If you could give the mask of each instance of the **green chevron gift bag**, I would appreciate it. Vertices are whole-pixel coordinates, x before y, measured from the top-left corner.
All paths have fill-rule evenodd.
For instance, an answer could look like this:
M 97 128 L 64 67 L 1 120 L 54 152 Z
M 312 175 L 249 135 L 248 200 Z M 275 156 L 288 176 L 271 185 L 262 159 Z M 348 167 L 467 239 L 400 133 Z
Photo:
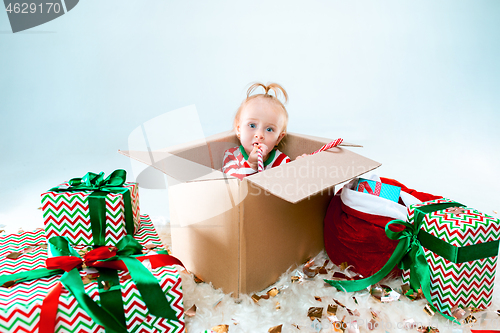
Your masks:
M 64 236 L 74 245 L 115 245 L 127 234 L 134 235 L 140 227 L 140 214 L 138 192 L 138 184 L 125 182 L 126 174 L 125 170 L 116 170 L 105 179 L 102 171 L 100 174 L 88 173 L 82 178 L 75 178 L 52 189 L 41 195 L 42 208 L 47 239 L 56 236 Z
M 491 305 L 495 276 L 500 235 L 500 220 L 494 218 L 478 211 L 447 199 L 440 199 L 409 206 L 408 211 L 408 222 L 421 226 L 417 237 L 423 249 L 428 266 L 430 278 L 430 291 L 431 303 L 442 313 L 452 317 L 452 311 L 453 307 L 484 309 Z M 403 271 L 403 283 L 409 283 L 413 277 L 409 269 Z

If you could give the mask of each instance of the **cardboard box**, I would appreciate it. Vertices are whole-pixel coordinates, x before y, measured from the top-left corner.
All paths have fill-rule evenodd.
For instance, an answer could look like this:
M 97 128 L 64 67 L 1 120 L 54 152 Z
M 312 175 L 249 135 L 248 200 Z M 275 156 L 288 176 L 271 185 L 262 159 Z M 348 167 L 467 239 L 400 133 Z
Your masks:
M 291 265 L 303 263 L 309 257 L 315 256 L 324 248 L 323 237 L 323 221 L 327 207 L 334 193 L 334 186 L 379 167 L 379 163 L 340 147 L 334 148 L 293 162 L 298 155 L 315 151 L 332 140 L 290 133 L 286 137 L 282 151 L 291 158 L 292 162 L 239 180 L 221 172 L 223 154 L 226 149 L 240 145 L 234 133 L 230 131 L 215 135 L 206 139 L 160 150 L 147 152 L 133 151 L 119 151 L 125 155 L 148 164 L 167 174 L 168 181 L 173 255 L 180 259 L 188 269 L 217 288 L 236 297 L 241 293 L 250 293 L 259 291 L 274 283 Z

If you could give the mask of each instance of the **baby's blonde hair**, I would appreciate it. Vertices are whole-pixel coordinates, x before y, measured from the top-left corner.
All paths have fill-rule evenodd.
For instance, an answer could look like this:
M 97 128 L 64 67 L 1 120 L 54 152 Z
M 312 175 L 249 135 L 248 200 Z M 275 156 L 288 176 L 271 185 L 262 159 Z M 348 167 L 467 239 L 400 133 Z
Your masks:
M 247 95 L 246 99 L 242 102 L 236 113 L 233 125 L 234 130 L 238 124 L 240 119 L 241 113 L 245 105 L 250 101 L 257 98 L 261 98 L 268 101 L 276 106 L 278 110 L 284 118 L 284 124 L 281 132 L 286 132 L 288 121 L 288 114 L 286 109 L 284 105 L 278 98 L 279 94 L 283 95 L 285 104 L 288 100 L 288 95 L 283 87 L 276 83 L 270 83 L 267 85 L 260 83 L 253 83 L 247 91 Z M 262 87 L 266 92 L 263 94 L 259 94 L 251 95 L 258 87 Z M 270 90 L 274 91 L 274 95 L 269 94 Z

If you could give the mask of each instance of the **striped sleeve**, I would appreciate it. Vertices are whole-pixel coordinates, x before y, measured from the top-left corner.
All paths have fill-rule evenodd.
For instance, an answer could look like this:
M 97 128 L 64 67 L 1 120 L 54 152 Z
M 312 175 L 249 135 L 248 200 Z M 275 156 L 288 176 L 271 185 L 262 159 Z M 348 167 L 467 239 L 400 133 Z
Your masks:
M 285 164 L 291 162 L 291 159 L 285 154 L 278 150 L 276 150 L 276 153 L 273 161 L 267 165 L 265 169 L 268 169 L 276 167 L 280 165 Z
M 229 175 L 237 178 L 241 180 L 245 177 L 257 173 L 257 170 L 252 169 L 248 163 L 244 158 L 239 150 L 239 147 L 235 147 L 229 149 L 225 151 L 223 159 L 223 166 L 221 171 Z M 285 154 L 277 150 L 272 161 L 266 162 L 265 170 L 287 163 L 291 161 L 289 157 Z
M 223 172 L 229 175 L 237 178 L 241 180 L 245 177 L 257 172 L 256 170 L 252 169 L 243 157 L 239 151 L 239 147 L 234 147 L 236 148 L 231 148 L 225 151 L 223 161 L 222 173 Z

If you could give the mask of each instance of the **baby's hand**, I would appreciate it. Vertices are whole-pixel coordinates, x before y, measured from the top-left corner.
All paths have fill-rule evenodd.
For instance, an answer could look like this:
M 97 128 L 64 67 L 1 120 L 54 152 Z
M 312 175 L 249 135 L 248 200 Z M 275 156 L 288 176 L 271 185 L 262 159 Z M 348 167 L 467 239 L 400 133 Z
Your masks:
M 258 169 L 258 154 L 257 152 L 260 147 L 262 150 L 262 155 L 264 160 L 267 155 L 269 149 L 265 144 L 261 143 L 259 144 L 255 144 L 252 151 L 249 155 L 248 160 L 248 162 L 253 169 L 256 170 Z
M 295 160 L 297 160 L 305 157 L 309 155 L 307 154 L 303 154 L 299 156 L 297 156 Z

